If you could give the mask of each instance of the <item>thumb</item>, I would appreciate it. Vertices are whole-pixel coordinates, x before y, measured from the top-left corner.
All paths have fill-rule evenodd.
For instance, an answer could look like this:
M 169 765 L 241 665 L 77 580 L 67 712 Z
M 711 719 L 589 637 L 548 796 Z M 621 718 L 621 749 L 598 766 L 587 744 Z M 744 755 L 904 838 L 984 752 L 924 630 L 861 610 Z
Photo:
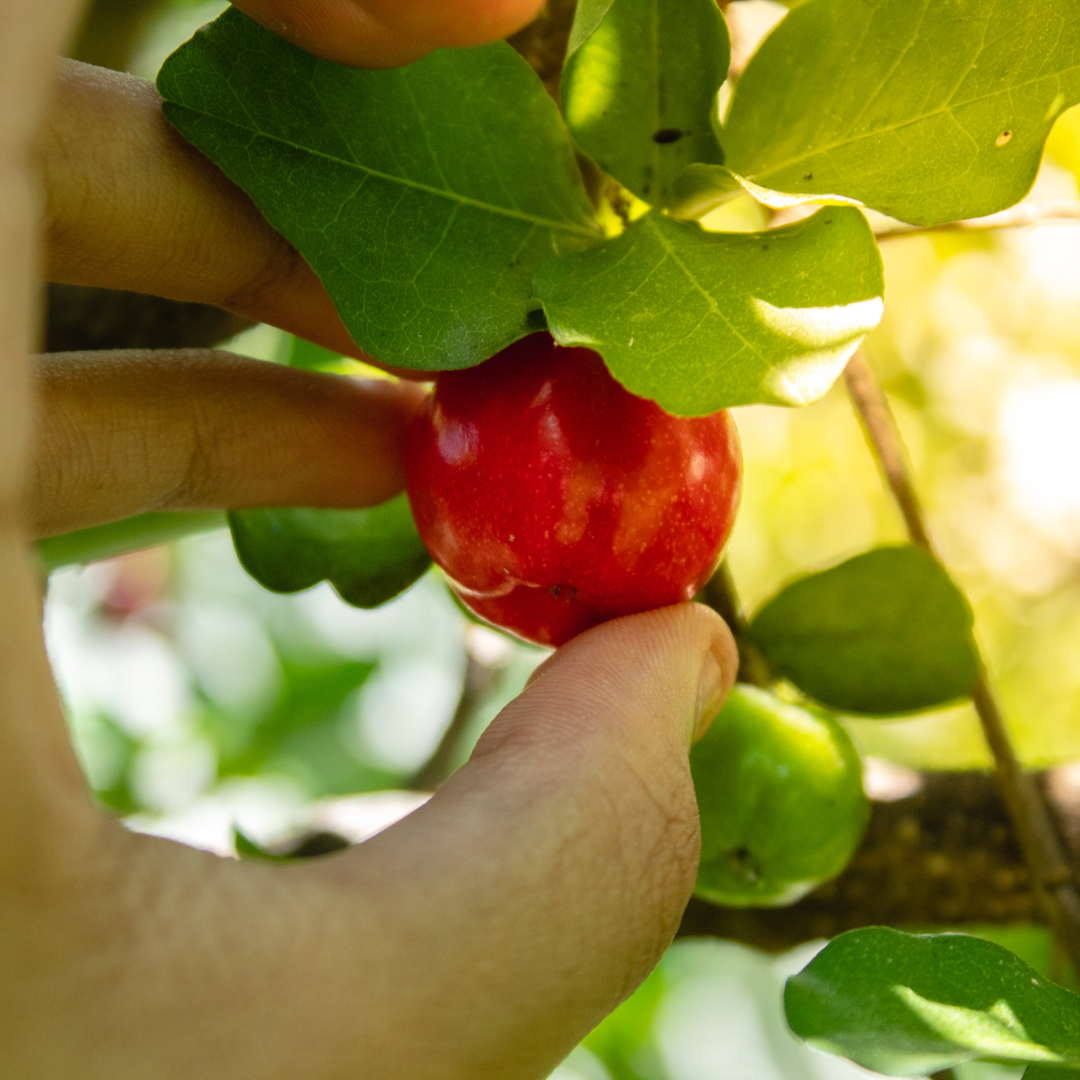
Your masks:
M 580 635 L 550 658 L 523 694 L 507 707 L 482 738 L 472 758 L 422 809 L 362 847 L 365 879 L 379 882 L 401 944 L 399 963 L 430 933 L 435 911 L 444 948 L 422 951 L 423 979 L 439 1007 L 424 1006 L 411 1029 L 444 1059 L 453 1046 L 458 1067 L 447 1076 L 540 1078 L 643 979 L 671 941 L 695 880 L 699 846 L 697 810 L 688 765 L 688 750 L 702 712 L 715 713 L 734 680 L 738 660 L 730 632 L 717 614 L 699 604 L 686 604 L 613 621 Z

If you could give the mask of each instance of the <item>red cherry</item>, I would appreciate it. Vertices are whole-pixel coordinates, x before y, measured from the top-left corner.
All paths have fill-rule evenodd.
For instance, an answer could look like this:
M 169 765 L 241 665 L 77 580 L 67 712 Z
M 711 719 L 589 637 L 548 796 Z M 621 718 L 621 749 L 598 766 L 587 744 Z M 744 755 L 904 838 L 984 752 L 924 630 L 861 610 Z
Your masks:
M 474 369 L 439 373 L 434 390 L 409 429 L 406 447 L 407 490 L 419 533 L 458 596 L 476 615 L 529 641 L 556 647 L 585 629 L 609 619 L 691 599 L 712 573 L 735 520 L 742 469 L 737 431 L 727 411 L 696 418 L 673 417 L 651 401 L 632 395 L 612 378 L 598 353 L 584 348 L 560 348 L 547 333 L 528 336 Z

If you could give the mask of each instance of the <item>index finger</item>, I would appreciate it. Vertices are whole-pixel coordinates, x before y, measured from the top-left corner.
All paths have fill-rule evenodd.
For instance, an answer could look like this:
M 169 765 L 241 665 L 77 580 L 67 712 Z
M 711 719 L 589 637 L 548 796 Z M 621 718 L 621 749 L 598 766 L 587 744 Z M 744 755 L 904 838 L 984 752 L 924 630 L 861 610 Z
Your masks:
M 435 48 L 480 45 L 510 35 L 531 21 L 543 6 L 543 0 L 239 0 L 235 5 L 268 29 L 316 55 L 347 65 L 374 68 L 396 67 L 417 60 Z

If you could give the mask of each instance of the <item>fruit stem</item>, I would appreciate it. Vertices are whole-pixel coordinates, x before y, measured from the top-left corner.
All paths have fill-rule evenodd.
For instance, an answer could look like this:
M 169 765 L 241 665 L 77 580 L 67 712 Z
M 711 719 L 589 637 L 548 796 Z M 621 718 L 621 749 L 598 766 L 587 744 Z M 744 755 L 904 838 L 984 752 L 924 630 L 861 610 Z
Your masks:
M 978 681 L 971 697 L 994 762 L 996 776 L 1028 866 L 1036 896 L 1050 924 L 1071 959 L 1075 970 L 1080 971 L 1080 895 L 1072 867 L 1044 796 L 1020 764 L 1009 736 L 1006 722 L 988 678 L 986 662 L 980 651 Z M 883 390 L 861 352 L 855 352 L 844 372 L 846 386 L 871 448 L 904 519 L 910 540 L 937 557 L 927 531 L 923 510 L 916 492 L 902 437 Z
M 740 664 L 737 679 L 741 682 L 764 688 L 777 681 L 764 655 L 749 637 L 748 628 L 727 558 L 725 557 L 716 571 L 703 588 L 697 599 L 716 611 L 727 623 L 735 639 L 739 654 Z

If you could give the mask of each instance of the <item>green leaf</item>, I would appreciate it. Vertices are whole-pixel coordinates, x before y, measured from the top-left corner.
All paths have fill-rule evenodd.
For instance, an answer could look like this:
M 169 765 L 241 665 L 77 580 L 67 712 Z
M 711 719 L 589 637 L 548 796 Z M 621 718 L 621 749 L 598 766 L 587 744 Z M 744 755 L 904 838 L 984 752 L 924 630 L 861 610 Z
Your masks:
M 1080 996 L 1053 984 L 1000 945 L 961 934 L 913 935 L 874 926 L 849 932 L 834 939 L 804 970 L 786 982 L 785 1009 L 791 1030 L 814 1046 L 849 1058 L 867 1068 L 895 1076 L 919 1076 L 979 1058 L 1011 1062 L 1080 1063 Z
M 723 158 L 711 125 L 719 88 L 726 77 L 730 58 L 730 44 L 725 20 L 714 0 L 615 0 L 592 32 L 568 58 L 560 86 L 564 117 L 579 146 L 607 172 L 642 200 L 663 207 L 670 199 L 674 177 L 692 162 L 721 162 Z M 578 11 L 577 23 L 593 21 L 594 12 Z
M 973 614 L 967 600 L 939 563 L 922 548 L 905 545 L 876 548 L 827 570 L 798 579 L 766 603 L 753 618 L 749 633 L 775 671 L 823 704 L 843 712 L 888 715 L 929 708 L 969 696 L 979 676 L 979 663 L 972 632 Z
M 1032 1065 L 1026 1069 L 1021 1080 L 1080 1080 L 1080 1069 L 1065 1068 L 1054 1066 Z
M 265 861 L 280 862 L 290 861 L 289 856 L 273 853 L 256 842 L 234 824 L 233 829 L 234 849 L 239 859 L 252 859 Z
M 1045 0 L 1035 5 L 1000 0 L 811 0 L 790 12 L 760 48 L 740 78 L 722 135 L 729 167 L 760 186 L 787 193 L 846 196 L 913 224 L 930 224 L 991 214 L 1018 202 L 1034 182 L 1044 141 L 1057 115 L 1080 99 L 1080 10 L 1073 0 Z
M 809 403 L 827 392 L 856 346 L 881 318 L 884 286 L 880 256 L 869 227 L 859 210 L 831 207 L 793 225 L 761 233 L 715 233 L 653 213 L 638 220 L 624 234 L 595 249 L 548 262 L 538 274 L 536 288 L 556 340 L 568 345 L 587 345 L 600 351 L 614 376 L 633 393 L 655 400 L 668 411 L 681 415 L 703 415 L 728 406 L 757 402 L 792 405 Z
M 250 195 L 270 223 L 298 249 L 324 282 L 353 338 L 375 358 L 404 367 L 427 369 L 464 368 L 480 362 L 531 330 L 529 316 L 538 306 L 530 291 L 535 270 L 560 245 L 588 242 L 598 237 L 569 138 L 555 106 L 528 65 L 505 42 L 474 49 L 440 49 L 413 65 L 391 71 L 361 71 L 314 58 L 231 8 L 168 58 L 157 80 L 169 121 Z
M 317 371 L 330 369 L 341 362 L 342 358 L 340 354 L 299 337 L 293 337 L 290 342 L 284 359 L 288 366 Z
M 409 587 L 426 571 L 431 561 L 415 529 L 405 494 L 378 506 L 360 510 L 277 509 L 232 511 L 228 516 L 237 553 L 244 568 L 269 590 L 288 593 L 303 590 L 327 579 L 345 601 L 358 607 L 373 608 L 383 604 Z
M 859 205 L 858 201 L 839 196 L 793 195 L 761 187 L 723 165 L 696 163 L 688 166 L 675 178 L 672 188 L 672 198 L 668 208 L 671 215 L 682 219 L 699 220 L 711 211 L 744 194 L 749 194 L 760 203 L 772 209 L 782 209 L 810 203 L 826 203 L 832 205 Z
M 567 48 L 567 61 L 588 40 L 598 27 L 613 4 L 614 0 L 578 0 Z

